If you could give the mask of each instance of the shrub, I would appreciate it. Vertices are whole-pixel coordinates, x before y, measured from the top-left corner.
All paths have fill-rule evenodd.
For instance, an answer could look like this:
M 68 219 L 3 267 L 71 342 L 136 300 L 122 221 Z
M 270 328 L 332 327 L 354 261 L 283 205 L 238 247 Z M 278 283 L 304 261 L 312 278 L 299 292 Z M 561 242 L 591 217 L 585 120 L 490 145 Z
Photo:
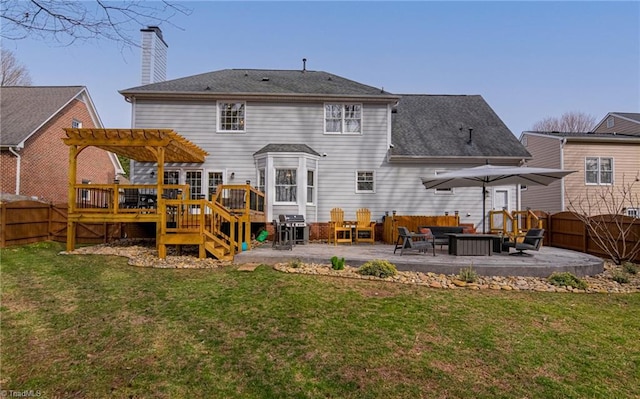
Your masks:
M 478 280 L 478 276 L 474 269 L 473 271 L 472 265 L 468 267 L 460 270 L 459 274 L 458 275 L 458 279 L 468 283 L 474 283 Z
M 629 261 L 626 261 L 622 263 L 622 267 L 625 272 L 631 274 L 638 274 L 639 269 L 638 265 L 633 263 Z
M 629 283 L 630 279 L 628 274 L 620 270 L 615 270 L 612 274 L 611 279 L 621 284 Z
M 333 256 L 331 259 L 332 267 L 335 270 L 343 270 L 345 261 L 344 257 L 342 258 L 338 258 L 337 256 Z
M 358 269 L 358 273 L 362 275 L 366 275 L 375 276 L 381 278 L 385 278 L 393 276 L 397 274 L 397 270 L 395 265 L 386 260 L 372 260 L 365 263 Z
M 587 287 L 586 282 L 578 278 L 570 272 L 554 272 L 549 276 L 548 281 L 552 284 L 558 286 L 563 286 L 576 288 L 581 289 L 586 289 Z
M 294 259 L 289 262 L 289 267 L 294 268 L 301 268 L 299 267 L 303 266 L 303 262 L 298 258 Z

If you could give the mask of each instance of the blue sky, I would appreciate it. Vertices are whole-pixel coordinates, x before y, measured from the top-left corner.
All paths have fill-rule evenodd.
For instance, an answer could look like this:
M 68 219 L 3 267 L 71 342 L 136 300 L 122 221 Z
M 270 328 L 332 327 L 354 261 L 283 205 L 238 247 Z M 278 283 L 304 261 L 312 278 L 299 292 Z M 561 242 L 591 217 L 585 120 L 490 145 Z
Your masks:
M 571 111 L 585 112 L 600 120 L 609 112 L 640 112 L 640 2 L 359 2 L 180 2 L 193 10 L 191 16 L 179 16 L 161 28 L 169 46 L 167 78 L 171 79 L 228 68 L 275 69 L 300 69 L 303 58 L 307 58 L 307 69 L 329 72 L 397 94 L 481 94 L 516 136 L 543 118 Z M 17 57 L 30 71 L 34 85 L 87 85 L 105 127 L 129 127 L 131 110 L 117 90 L 140 85 L 140 49 L 127 49 L 109 41 L 78 43 L 63 48 L 52 43 L 27 39 L 19 41 L 2 40 L 2 46 L 14 51 Z

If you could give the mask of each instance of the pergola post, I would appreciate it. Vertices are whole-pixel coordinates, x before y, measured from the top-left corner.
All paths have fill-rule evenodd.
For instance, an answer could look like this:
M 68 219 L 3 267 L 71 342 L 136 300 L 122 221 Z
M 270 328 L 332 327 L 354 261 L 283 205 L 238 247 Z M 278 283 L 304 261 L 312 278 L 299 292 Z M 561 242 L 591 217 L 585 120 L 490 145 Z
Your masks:
M 78 149 L 77 145 L 69 145 L 69 157 L 68 180 L 68 194 L 67 227 L 67 239 L 66 250 L 69 252 L 75 250 L 76 234 L 76 224 L 70 216 L 75 213 L 76 197 L 76 191 L 75 187 L 77 171 L 77 159 Z

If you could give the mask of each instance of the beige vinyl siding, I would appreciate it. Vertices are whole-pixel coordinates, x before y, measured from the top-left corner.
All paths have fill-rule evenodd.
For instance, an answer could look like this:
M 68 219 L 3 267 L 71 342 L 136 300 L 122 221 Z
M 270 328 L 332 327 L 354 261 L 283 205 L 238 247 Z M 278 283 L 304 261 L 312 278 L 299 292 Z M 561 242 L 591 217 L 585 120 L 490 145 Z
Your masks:
M 571 200 L 577 205 L 581 200 L 585 204 L 588 197 L 592 200 L 604 190 L 611 188 L 615 196 L 620 200 L 619 190 L 623 187 L 623 182 L 631 183 L 640 172 L 640 145 L 631 143 L 627 144 L 613 144 L 609 143 L 603 144 L 568 142 L 565 146 L 565 168 L 579 171 L 565 177 L 566 203 L 568 207 Z M 614 182 L 612 186 L 587 185 L 585 181 L 585 157 L 608 157 L 613 158 L 614 166 Z M 640 195 L 640 186 L 636 183 L 632 195 Z M 606 210 L 591 209 L 589 213 L 596 214 Z
M 608 118 L 604 120 L 594 133 L 608 133 L 629 134 L 640 135 L 640 123 L 634 122 L 621 118 L 614 116 L 614 126 L 610 128 L 607 127 L 607 122 Z
M 563 169 L 561 150 L 561 140 L 556 137 L 546 137 L 535 135 L 526 134 L 526 148 L 531 154 L 533 158 L 527 162 L 527 166 Z M 562 183 L 559 181 L 553 183 L 548 186 L 529 186 L 521 192 L 522 209 L 530 208 L 534 210 L 540 210 L 551 213 L 562 212 Z

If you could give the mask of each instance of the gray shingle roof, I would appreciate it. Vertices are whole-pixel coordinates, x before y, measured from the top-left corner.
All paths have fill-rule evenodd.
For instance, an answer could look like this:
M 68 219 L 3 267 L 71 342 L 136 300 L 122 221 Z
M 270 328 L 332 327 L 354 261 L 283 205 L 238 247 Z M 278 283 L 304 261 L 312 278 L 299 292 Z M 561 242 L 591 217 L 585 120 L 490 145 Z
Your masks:
M 637 140 L 638 136 L 633 134 L 607 133 L 576 132 L 560 132 L 554 131 L 550 132 L 544 131 L 525 131 L 524 134 L 535 134 L 537 135 L 571 139 L 592 139 L 615 140 L 625 140 L 630 139 Z
M 392 114 L 392 142 L 395 146 L 391 151 L 391 156 L 434 157 L 508 157 L 531 158 L 529 153 L 480 95 L 402 95 L 396 108 L 397 112 Z M 469 128 L 473 128 L 471 144 L 469 141 Z
M 15 146 L 23 142 L 38 128 L 85 89 L 84 86 L 9 86 L 1 88 L 0 111 L 0 118 L 1 122 L 0 129 L 0 145 L 5 146 Z
M 639 123 L 640 123 L 640 113 L 627 113 L 617 112 L 613 112 L 612 114 L 629 119 L 633 120 Z
M 302 153 L 306 153 L 317 156 L 321 155 L 306 144 L 268 144 L 253 154 L 256 155 L 272 152 L 287 152 Z
M 124 95 L 139 93 L 185 93 L 216 94 L 243 93 L 277 95 L 321 95 L 370 96 L 387 97 L 391 94 L 380 89 L 366 85 L 322 71 L 280 70 L 238 69 L 227 69 L 126 89 L 119 92 Z

